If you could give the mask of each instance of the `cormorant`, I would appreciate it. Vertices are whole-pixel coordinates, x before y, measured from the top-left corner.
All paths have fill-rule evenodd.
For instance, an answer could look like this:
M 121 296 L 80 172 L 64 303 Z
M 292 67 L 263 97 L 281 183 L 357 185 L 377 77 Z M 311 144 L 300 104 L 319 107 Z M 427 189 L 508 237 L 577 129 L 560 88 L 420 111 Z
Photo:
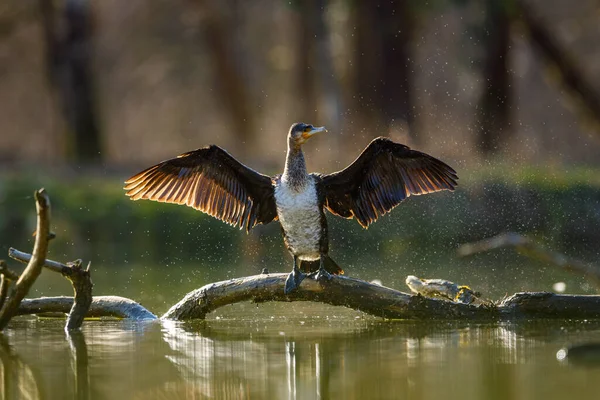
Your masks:
M 344 218 L 355 218 L 362 227 L 366 228 L 409 196 L 425 194 L 443 190 L 454 190 L 458 179 L 455 170 L 438 159 L 382 137 L 374 139 L 349 167 L 331 174 L 307 173 L 302 146 L 312 136 L 327 129 L 302 123 L 294 123 L 289 130 L 287 156 L 283 174 L 271 177 L 258 173 L 239 162 L 218 146 L 214 145 L 188 152 L 150 167 L 128 179 L 124 188 L 132 200 L 144 199 L 186 205 L 202 211 L 231 225 L 249 230 L 256 225 L 278 220 L 281 225 L 286 246 L 293 257 L 293 269 L 285 283 L 286 294 L 296 289 L 305 276 L 300 267 L 306 272 L 313 272 L 315 279 L 330 278 L 329 273 L 339 274 L 344 272 L 328 255 L 328 241 L 327 224 L 324 209 Z

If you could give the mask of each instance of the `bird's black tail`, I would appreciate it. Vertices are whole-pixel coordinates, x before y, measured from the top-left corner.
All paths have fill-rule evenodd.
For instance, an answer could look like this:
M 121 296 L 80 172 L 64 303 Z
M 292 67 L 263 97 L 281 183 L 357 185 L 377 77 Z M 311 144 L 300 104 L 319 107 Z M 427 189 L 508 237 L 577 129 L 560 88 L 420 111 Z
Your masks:
M 338 275 L 344 274 L 344 270 L 329 256 L 325 256 L 324 262 L 324 266 L 327 272 L 331 274 Z M 307 261 L 305 260 L 301 262 L 301 268 L 304 272 L 308 273 L 317 271 L 319 268 L 320 262 L 319 260 L 311 261 Z

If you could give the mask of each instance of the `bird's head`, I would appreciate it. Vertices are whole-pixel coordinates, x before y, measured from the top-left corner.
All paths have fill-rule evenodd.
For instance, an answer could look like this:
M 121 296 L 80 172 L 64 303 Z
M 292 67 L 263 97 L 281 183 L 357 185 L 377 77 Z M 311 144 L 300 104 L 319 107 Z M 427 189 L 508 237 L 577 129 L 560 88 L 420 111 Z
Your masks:
M 298 148 L 306 142 L 310 138 L 317 133 L 328 131 L 323 127 L 314 127 L 313 125 L 302 123 L 296 123 L 291 126 L 289 131 L 288 138 L 288 142 L 291 147 Z

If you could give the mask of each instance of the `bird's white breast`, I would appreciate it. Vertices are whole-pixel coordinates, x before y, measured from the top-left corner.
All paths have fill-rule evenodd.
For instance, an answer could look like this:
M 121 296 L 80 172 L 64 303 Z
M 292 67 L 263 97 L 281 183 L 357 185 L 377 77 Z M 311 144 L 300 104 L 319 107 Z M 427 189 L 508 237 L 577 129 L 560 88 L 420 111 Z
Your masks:
M 279 220 L 285 232 L 290 249 L 293 254 L 305 260 L 315 260 L 319 258 L 319 245 L 321 233 L 321 229 L 320 212 L 318 206 L 318 199 L 315 182 L 311 176 L 310 183 L 298 190 L 290 186 L 282 179 L 275 188 L 275 199 Z

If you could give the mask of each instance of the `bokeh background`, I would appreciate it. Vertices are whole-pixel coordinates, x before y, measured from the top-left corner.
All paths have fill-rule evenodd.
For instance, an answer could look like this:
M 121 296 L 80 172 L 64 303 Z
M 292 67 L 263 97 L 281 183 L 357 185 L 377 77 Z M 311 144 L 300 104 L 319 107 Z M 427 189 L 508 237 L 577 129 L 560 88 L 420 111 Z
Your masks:
M 554 282 L 565 281 L 568 293 L 596 291 L 585 278 L 527 258 L 508 249 L 468 258 L 456 257 L 458 245 L 513 230 L 528 236 L 548 248 L 591 263 L 599 262 L 600 228 L 600 3 L 596 0 L 389 0 L 225 1 L 209 0 L 151 1 L 27 0 L 0 3 L 0 255 L 11 246 L 28 250 L 34 225 L 32 191 L 45 185 L 53 201 L 55 238 L 50 257 L 63 261 L 79 258 L 92 261 L 99 290 L 165 305 L 188 290 L 210 281 L 259 272 L 264 267 L 280 272 L 292 268 L 276 225 L 256 228 L 249 236 L 185 207 L 127 200 L 121 188 L 123 180 L 146 166 L 208 144 L 217 144 L 248 165 L 268 175 L 282 172 L 288 127 L 296 120 L 326 126 L 330 131 L 305 145 L 309 169 L 329 173 L 347 166 L 374 137 L 387 136 L 445 160 L 459 172 L 461 186 L 456 192 L 411 198 L 365 232 L 355 222 L 330 218 L 333 256 L 351 276 L 382 280 L 384 284 L 402 289 L 405 275 L 444 278 L 471 285 L 493 298 L 520 290 L 551 290 Z M 42 293 L 65 290 L 63 282 L 47 276 Z

